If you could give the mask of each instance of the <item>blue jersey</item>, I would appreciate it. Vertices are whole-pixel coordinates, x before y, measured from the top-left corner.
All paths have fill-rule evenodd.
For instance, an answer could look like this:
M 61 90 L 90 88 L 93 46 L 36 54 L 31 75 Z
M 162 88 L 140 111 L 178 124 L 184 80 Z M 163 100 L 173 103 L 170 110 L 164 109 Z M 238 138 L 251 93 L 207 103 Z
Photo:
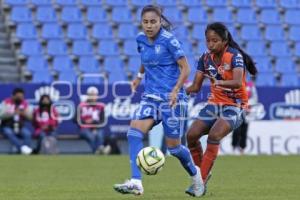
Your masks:
M 164 99 L 162 100 L 167 100 L 167 96 L 172 90 L 176 84 L 180 74 L 180 70 L 178 65 L 177 60 L 184 56 L 184 51 L 183 51 L 179 42 L 171 33 L 162 28 L 161 28 L 155 40 L 151 44 L 146 35 L 142 32 L 139 33 L 137 37 L 138 52 L 141 54 L 141 62 L 145 69 L 145 94 L 155 95 Z M 179 98 L 185 94 L 184 90 L 181 88 Z

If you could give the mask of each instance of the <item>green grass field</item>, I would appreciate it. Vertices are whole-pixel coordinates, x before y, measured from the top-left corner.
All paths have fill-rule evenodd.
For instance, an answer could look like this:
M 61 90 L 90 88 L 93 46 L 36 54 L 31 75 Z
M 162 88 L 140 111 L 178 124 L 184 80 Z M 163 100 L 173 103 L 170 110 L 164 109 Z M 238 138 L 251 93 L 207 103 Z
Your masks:
M 138 197 L 118 194 L 112 188 L 113 184 L 122 182 L 129 176 L 129 163 L 126 156 L 0 156 L 0 200 L 93 200 L 136 199 L 162 200 L 167 199 L 173 200 L 178 199 L 196 199 L 186 195 L 184 191 L 190 182 L 189 178 L 176 159 L 168 157 L 163 171 L 158 176 L 144 176 L 144 183 L 145 195 Z M 259 157 L 251 156 L 234 157 L 224 156 L 217 159 L 209 185 L 207 195 L 201 199 L 223 200 L 300 200 L 300 156 L 263 156 Z

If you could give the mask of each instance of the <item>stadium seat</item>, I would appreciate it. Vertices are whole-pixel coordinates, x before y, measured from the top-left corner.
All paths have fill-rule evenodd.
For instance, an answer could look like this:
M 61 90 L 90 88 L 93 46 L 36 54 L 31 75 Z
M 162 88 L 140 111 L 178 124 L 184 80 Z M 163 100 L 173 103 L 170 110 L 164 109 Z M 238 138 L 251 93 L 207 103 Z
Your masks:
M 259 86 L 275 86 L 276 82 L 273 74 L 271 73 L 259 73 L 256 79 L 256 85 Z
M 277 4 L 276 0 L 256 0 L 255 2 L 257 7 L 258 6 L 260 8 L 275 8 Z
M 266 47 L 263 41 L 248 41 L 246 47 L 246 51 L 249 55 L 256 56 L 265 56 L 267 55 L 266 48 Z
M 180 0 L 180 5 L 182 5 L 186 7 L 191 7 L 189 8 L 194 7 L 200 7 L 201 6 L 201 2 L 198 0 Z
M 72 53 L 77 56 L 84 56 L 93 55 L 93 48 L 89 40 L 75 40 L 77 41 L 73 41 L 73 44 Z
M 82 72 L 89 73 L 93 73 L 100 72 L 100 67 L 99 63 L 95 58 L 94 56 L 81 56 L 79 59 L 79 70 Z
M 82 80 L 82 83 L 85 84 L 103 84 L 104 82 L 104 78 L 102 77 L 97 77 L 99 76 L 94 77 L 90 76 L 92 77 L 88 77 L 84 76 Z M 98 74 L 99 73 L 95 74 L 98 75 Z
M 175 37 L 179 39 L 177 40 L 182 40 L 187 38 L 189 34 L 189 32 L 187 28 L 183 25 L 182 25 L 175 27 L 172 31 Z
M 59 80 L 62 81 L 67 81 L 74 84 L 75 83 L 77 82 L 77 75 L 75 71 L 73 70 L 67 70 L 69 71 L 65 70 L 67 71 L 61 71 L 59 74 Z
M 137 44 L 135 40 L 125 40 L 124 43 L 124 54 L 127 55 L 131 56 L 135 56 L 139 55 L 139 54 L 137 50 Z
M 92 23 L 99 23 L 108 22 L 108 17 L 106 12 L 103 8 L 98 6 L 99 7 L 88 7 L 87 12 L 87 20 Z
M 66 71 L 70 71 L 74 69 L 73 66 L 73 64 L 71 60 L 68 56 L 56 56 L 55 58 L 54 56 L 53 63 L 53 69 L 59 72 Z
M 200 41 L 198 41 L 197 50 L 197 52 L 195 52 L 199 55 L 203 55 L 202 54 L 207 51 L 206 41 L 204 40 Z
M 48 84 L 52 82 L 53 78 L 50 72 L 51 71 L 47 71 L 43 70 L 41 71 L 35 71 L 32 75 L 32 81 L 30 82 L 35 83 L 46 83 Z
M 109 7 L 113 7 L 124 6 L 122 7 L 127 6 L 127 1 L 125 0 L 106 0 L 106 5 L 111 6 Z
M 131 0 L 131 5 L 133 5 L 135 7 L 143 7 L 143 6 L 152 4 L 154 2 L 151 0 Z
M 191 43 L 186 39 L 187 40 L 181 40 L 180 43 L 181 43 L 181 47 L 183 50 L 186 56 L 192 56 L 194 51 L 193 52 L 193 47 Z
M 238 9 L 237 12 L 236 21 L 241 24 L 245 25 L 246 24 L 257 24 L 257 18 L 254 10 L 250 8 L 240 8 L 242 9 Z
M 11 6 L 22 6 L 26 5 L 31 1 L 29 0 L 4 0 L 4 4 Z
M 112 12 L 112 21 L 116 22 L 117 23 L 131 23 L 133 20 L 130 10 L 126 7 L 113 7 Z
M 233 17 L 231 11 L 229 10 L 225 7 L 226 8 L 215 8 L 213 11 L 212 17 L 213 21 L 217 21 L 225 23 L 233 23 L 234 21 L 233 22 Z M 214 2 L 212 1 L 207 1 L 210 2 Z
M 57 22 L 57 16 L 55 10 L 51 7 L 47 7 L 41 6 L 43 7 L 38 7 L 36 13 L 36 20 L 42 23 Z
M 262 40 L 263 38 L 258 26 L 256 25 L 245 25 L 241 27 L 241 39 L 248 40 Z
M 205 33 L 206 25 L 204 24 L 195 24 L 193 27 L 192 34 L 192 38 L 199 40 L 205 40 Z
M 88 33 L 86 27 L 81 23 L 71 23 L 73 24 L 69 24 L 67 30 L 67 37 L 73 40 L 87 39 L 86 38 L 88 37 Z
M 127 23 L 125 24 L 120 24 L 118 28 L 118 37 L 121 39 L 135 39 L 137 35 L 138 31 L 137 27 L 132 24 L 127 24 Z
M 253 57 L 253 59 L 255 63 L 259 73 L 265 73 L 269 72 L 269 73 L 273 72 L 272 64 L 271 63 L 269 57 L 265 56 L 259 56 L 257 57 Z
M 188 16 L 187 18 L 189 22 L 197 24 L 198 23 L 206 24 L 208 20 L 208 17 L 206 11 L 201 7 L 193 7 L 188 10 Z
M 102 4 L 102 0 L 80 0 L 82 5 L 91 7 L 94 6 L 101 6 Z
M 37 32 L 35 26 L 31 23 L 22 23 L 17 25 L 16 34 L 17 37 L 23 40 L 26 39 L 36 39 L 38 37 Z
M 55 2 L 57 5 L 64 6 L 76 6 L 78 2 L 77 1 L 79 0 L 55 0 Z
M 300 56 L 300 42 L 297 42 L 295 46 L 295 50 L 294 48 L 295 52 L 294 50 L 295 54 L 294 52 L 295 56 Z
M 141 65 L 141 57 L 139 56 L 130 56 L 128 62 L 128 69 L 133 72 L 136 73 L 137 73 Z
M 119 48 L 117 44 L 112 40 L 102 40 L 98 45 L 98 54 L 102 56 L 119 56 Z
M 182 24 L 183 20 L 183 16 L 180 10 L 175 7 L 166 7 L 168 8 L 164 8 L 163 12 L 164 16 L 166 16 L 168 20 L 169 20 L 174 24 L 180 24 L 178 23 Z
M 65 42 L 62 40 L 49 40 L 47 44 L 47 53 L 52 56 L 61 55 L 59 56 L 63 55 L 67 55 L 68 53 L 68 49 Z
M 35 5 L 36 6 L 51 6 L 52 4 L 52 0 L 31 0 L 31 4 Z
M 62 9 L 61 16 L 61 20 L 64 22 L 68 23 L 81 22 L 82 20 L 82 15 L 80 10 L 78 9 L 80 8 L 74 7 L 63 7 Z
M 43 54 L 43 50 L 41 44 L 36 40 L 24 40 L 26 41 L 22 41 L 21 48 L 21 52 L 23 55 L 30 56 L 38 56 Z
M 300 1 L 298 0 L 285 0 L 283 1 L 278 1 L 279 5 L 280 6 L 285 9 L 299 9 L 300 7 Z
M 125 66 L 123 61 L 117 57 L 116 57 L 108 56 L 110 57 L 106 57 L 103 64 L 105 71 L 106 71 L 110 73 L 116 74 L 121 72 L 123 70 L 124 66 Z
M 279 57 L 285 57 L 290 56 L 290 50 L 286 43 L 284 42 L 273 42 L 272 44 L 271 42 L 270 49 L 270 53 L 272 56 Z
M 110 25 L 105 23 L 102 23 L 98 24 L 94 24 L 93 28 L 92 29 L 92 37 L 98 39 L 113 39 L 114 36 L 113 33 L 112 29 Z
M 283 28 L 279 25 L 268 25 L 270 26 L 266 26 L 265 33 L 265 39 L 272 41 L 280 41 L 285 40 L 285 36 Z
M 41 37 L 48 40 L 53 39 L 62 39 L 64 36 L 62 29 L 57 23 L 45 23 L 47 24 L 43 24 L 41 33 Z
M 289 24 L 290 25 L 300 25 L 300 13 L 298 8 L 298 10 L 296 9 L 289 9 L 291 10 L 287 10 L 285 13 L 284 19 L 285 23 Z
M 47 71 L 48 69 L 48 64 L 46 60 L 41 56 L 31 56 L 29 57 L 28 57 L 26 65 L 27 70 L 34 72 L 35 71 Z
M 276 71 L 280 72 L 281 73 L 296 73 L 296 64 L 293 62 L 292 57 L 281 57 L 283 58 L 278 58 L 276 61 L 275 67 Z
M 291 74 L 282 74 L 281 79 L 281 86 L 292 87 L 299 87 L 300 81 L 299 82 L 299 77 L 298 75 L 294 73 L 289 73 Z
M 248 8 L 252 7 L 252 1 L 250 0 L 231 0 L 231 5 L 236 8 Z
M 18 23 L 31 22 L 32 20 L 32 14 L 30 10 L 26 7 L 13 7 L 11 12 L 10 19 L 14 22 Z
M 300 33 L 299 35 L 300 31 L 300 26 L 290 26 L 289 33 L 289 39 L 293 40 L 294 41 L 300 41 Z
M 210 7 L 226 7 L 227 5 L 227 0 L 215 0 L 213 1 L 206 1 L 206 5 Z
M 280 24 L 281 22 L 279 14 L 276 10 L 272 9 L 264 9 L 263 11 L 262 9 L 260 16 L 260 20 L 262 23 L 269 24 Z

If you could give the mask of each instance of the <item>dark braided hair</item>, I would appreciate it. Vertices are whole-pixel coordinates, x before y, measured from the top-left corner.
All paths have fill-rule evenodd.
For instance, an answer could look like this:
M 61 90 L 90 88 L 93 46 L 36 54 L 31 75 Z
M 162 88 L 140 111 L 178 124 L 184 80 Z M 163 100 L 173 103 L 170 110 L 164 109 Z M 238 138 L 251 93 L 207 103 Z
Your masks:
M 167 19 L 167 17 L 163 15 L 163 9 L 161 7 L 154 5 L 145 5 L 147 6 L 143 7 L 141 14 L 141 18 L 146 12 L 151 12 L 149 11 L 155 12 L 159 17 L 160 15 L 160 17 L 162 21 L 162 27 L 167 30 L 169 31 L 172 30 L 173 26 L 171 22 Z
M 234 40 L 231 34 L 225 25 L 219 22 L 215 22 L 215 23 L 208 24 L 205 31 L 205 35 L 209 30 L 212 30 L 216 32 L 222 39 L 224 41 L 228 41 L 228 44 L 229 46 L 239 50 L 241 53 L 243 57 L 243 59 L 247 69 L 251 75 L 255 76 L 258 72 L 258 71 L 252 58 L 243 50 L 241 48 Z

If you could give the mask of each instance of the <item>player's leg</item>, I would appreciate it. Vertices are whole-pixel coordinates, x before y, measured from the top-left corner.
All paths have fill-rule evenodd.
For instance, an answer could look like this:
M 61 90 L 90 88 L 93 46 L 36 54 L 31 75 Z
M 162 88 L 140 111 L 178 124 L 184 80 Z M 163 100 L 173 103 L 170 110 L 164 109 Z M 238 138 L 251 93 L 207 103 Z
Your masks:
M 247 135 L 248 127 L 248 123 L 244 121 L 239 128 L 241 129 L 241 133 L 240 144 L 239 143 L 240 147 L 240 153 L 243 154 L 247 144 Z

